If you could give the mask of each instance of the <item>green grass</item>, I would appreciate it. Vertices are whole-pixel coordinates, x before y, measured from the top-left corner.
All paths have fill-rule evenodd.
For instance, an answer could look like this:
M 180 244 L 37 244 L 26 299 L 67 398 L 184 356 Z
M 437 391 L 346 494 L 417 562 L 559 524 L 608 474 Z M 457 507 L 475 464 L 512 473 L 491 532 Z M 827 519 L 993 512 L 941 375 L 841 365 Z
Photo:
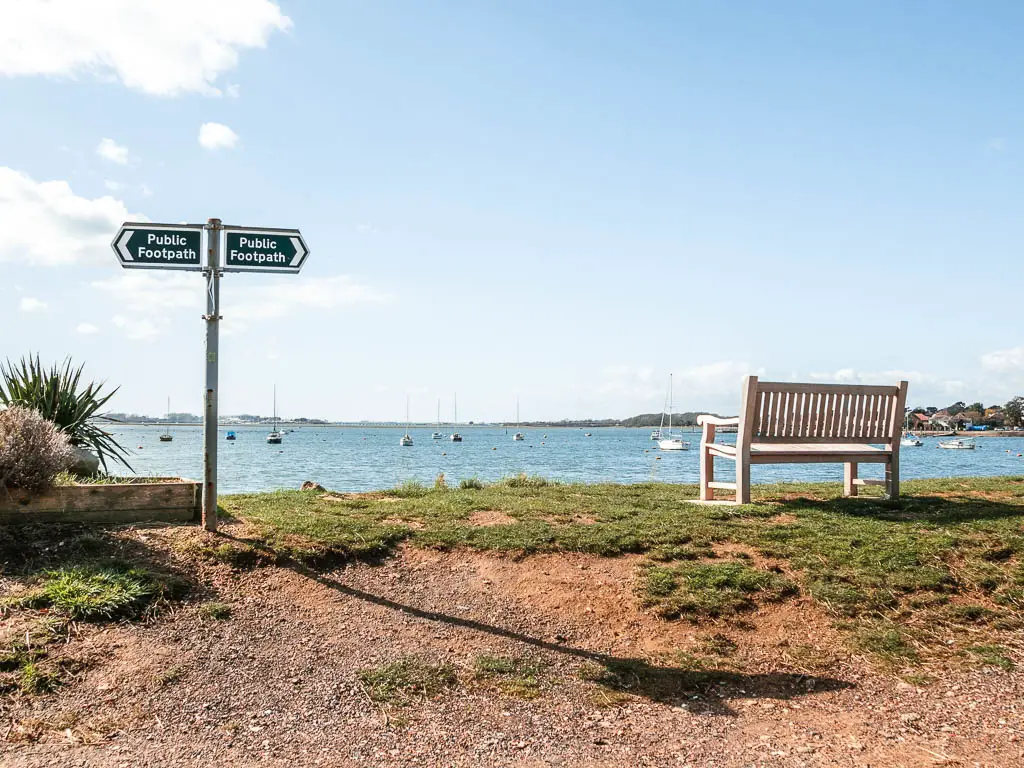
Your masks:
M 1005 648 L 1000 645 L 994 644 L 987 644 L 985 645 L 977 645 L 966 648 L 967 653 L 976 659 L 980 664 L 994 666 L 1002 669 L 1005 671 L 1010 671 L 1014 669 L 1015 665 L 1012 659 L 1008 656 Z
M 856 649 L 870 654 L 877 658 L 892 664 L 897 664 L 917 661 L 919 657 L 918 651 L 910 642 L 905 632 L 891 623 L 879 621 L 865 624 L 855 629 L 852 639 L 852 644 Z
M 57 676 L 43 670 L 38 663 L 30 661 L 22 665 L 18 673 L 18 687 L 24 693 L 30 695 L 37 695 L 52 691 L 59 683 Z
M 40 584 L 26 595 L 15 598 L 15 602 L 26 607 L 48 609 L 73 620 L 97 621 L 139 617 L 155 601 L 166 595 L 168 586 L 147 570 L 118 565 L 102 566 L 75 566 L 47 571 L 40 576 Z
M 492 685 L 508 695 L 524 699 L 534 699 L 541 695 L 541 683 L 540 678 L 543 667 L 542 663 L 527 658 L 487 655 L 481 655 L 474 660 L 474 678 L 479 684 Z
M 634 485 L 555 484 L 521 475 L 490 484 L 469 480 L 456 487 L 431 488 L 416 482 L 375 494 L 347 495 L 284 492 L 223 497 L 224 510 L 253 524 L 257 549 L 304 560 L 377 559 L 389 556 L 402 544 L 447 550 L 460 548 L 523 555 L 553 552 L 575 552 L 606 556 L 643 553 L 653 566 L 641 569 L 638 594 L 657 611 L 700 619 L 733 612 L 792 594 L 794 583 L 840 622 L 859 628 L 882 619 L 899 629 L 902 624 L 941 622 L 953 632 L 999 632 L 1024 616 L 1024 477 L 909 481 L 900 501 L 884 501 L 875 489 L 863 489 L 861 498 L 843 499 L 840 484 L 781 484 L 754 487 L 754 503 L 736 508 L 689 505 L 696 487 L 654 483 Z M 500 513 L 514 521 L 504 525 L 473 525 L 474 512 Z M 747 561 L 714 557 L 724 545 L 755 556 Z M 890 644 L 867 641 L 883 655 L 894 659 L 901 651 Z M 983 604 L 998 615 L 951 607 L 955 604 Z M 789 576 L 783 576 L 755 563 L 778 563 Z
M 653 608 L 662 617 L 698 619 L 734 614 L 753 609 L 760 602 L 777 602 L 797 593 L 798 589 L 794 583 L 779 574 L 756 568 L 738 560 L 706 563 L 689 562 L 673 566 L 653 565 L 646 568 L 638 590 L 644 605 Z
M 200 617 L 207 620 L 224 621 L 230 619 L 232 614 L 232 609 L 230 605 L 222 602 L 209 601 L 200 605 L 198 612 Z
M 408 705 L 418 698 L 431 698 L 458 684 L 458 680 L 454 666 L 447 664 L 433 664 L 411 656 L 376 667 L 360 670 L 357 676 L 365 688 L 369 697 L 377 703 L 404 706 Z

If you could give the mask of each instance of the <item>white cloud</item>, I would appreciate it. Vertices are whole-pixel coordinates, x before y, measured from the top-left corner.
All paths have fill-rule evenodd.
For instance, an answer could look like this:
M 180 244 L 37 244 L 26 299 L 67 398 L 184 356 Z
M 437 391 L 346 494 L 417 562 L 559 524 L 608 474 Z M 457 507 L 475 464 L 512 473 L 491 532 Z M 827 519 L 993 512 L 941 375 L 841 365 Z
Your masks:
M 104 183 L 105 188 L 112 192 L 116 192 L 124 188 L 124 184 L 111 180 L 105 180 Z
M 124 331 L 125 336 L 131 340 L 151 340 L 162 334 L 167 328 L 169 321 L 165 318 L 152 319 L 143 317 L 134 317 L 130 318 L 120 315 L 115 315 L 111 320 L 114 325 Z
M 284 277 L 259 283 L 226 281 L 222 283 L 222 312 L 226 334 L 236 332 L 253 322 L 274 319 L 290 315 L 297 311 L 310 309 L 329 312 L 336 310 L 385 303 L 392 300 L 392 296 L 356 282 L 350 276 L 341 275 L 313 280 L 303 280 L 294 276 Z
M 199 144 L 206 150 L 233 149 L 237 144 L 239 137 L 231 128 L 221 123 L 209 122 L 201 124 L 198 136 Z
M 909 384 L 908 404 L 915 406 L 923 403 L 940 407 L 965 396 L 976 397 L 982 394 L 980 384 L 921 371 L 893 369 L 873 372 L 869 371 L 862 372 L 851 368 L 846 368 L 831 372 L 818 372 L 809 374 L 810 380 L 830 383 L 876 385 L 894 385 L 905 379 Z
M 154 194 L 152 190 L 147 184 L 141 184 L 139 188 L 140 193 L 145 197 L 150 197 Z
M 200 312 L 205 305 L 204 283 L 201 275 L 185 273 L 162 273 L 142 270 L 122 272 L 113 277 L 92 282 L 92 286 L 109 296 L 109 305 L 118 309 L 145 314 L 164 314 L 171 310 L 190 308 Z
M 237 99 L 240 95 L 240 85 L 232 83 L 227 85 L 225 89 L 225 93 L 229 98 L 233 98 Z
M 117 144 L 113 139 L 107 138 L 102 138 L 96 149 L 96 154 L 109 161 L 121 165 L 127 165 L 129 157 L 129 152 L 127 147 Z
M 33 313 L 46 311 L 48 308 L 48 304 L 38 299 L 30 297 L 22 297 L 19 303 L 19 310 L 24 312 Z
M 82 335 L 92 335 L 99 332 L 99 328 L 91 323 L 83 322 L 76 325 L 76 332 Z
M 1006 150 L 1008 145 L 1006 139 L 999 137 L 995 137 L 988 140 L 986 144 L 986 148 L 992 151 L 998 152 L 1002 152 Z
M 981 355 L 981 365 L 984 370 L 996 373 L 1005 373 L 1024 372 L 1024 346 L 995 351 Z
M 26 174 L 0 166 L 0 261 L 18 261 L 47 266 L 76 263 L 104 263 L 113 260 L 110 243 L 119 226 L 126 220 L 146 220 L 144 216 L 129 213 L 124 203 L 109 196 L 92 199 L 76 196 L 66 181 L 36 182 Z
M 763 369 L 753 369 L 748 363 L 733 361 L 720 361 L 694 366 L 677 366 L 673 372 L 673 397 L 676 410 L 688 410 L 692 408 L 704 408 L 722 403 L 738 403 L 740 396 L 740 385 L 744 376 L 751 374 L 763 374 Z M 595 390 L 598 395 L 621 402 L 626 401 L 638 404 L 632 407 L 644 407 L 642 403 L 648 403 L 651 411 L 656 411 L 666 399 L 669 371 L 664 371 L 664 379 L 650 366 L 633 367 L 628 365 L 609 366 L 603 370 Z
M 0 4 L 0 74 L 11 76 L 44 76 L 73 78 L 84 74 L 108 81 L 117 80 L 130 88 L 163 97 L 190 92 L 218 95 L 217 78 L 237 66 L 241 50 L 265 47 L 272 32 L 289 30 L 293 23 L 272 0 L 107 0 L 11 0 Z
M 355 282 L 350 276 L 338 276 L 309 281 L 293 276 L 254 283 L 254 276 L 229 276 L 221 282 L 221 313 L 224 318 L 222 328 L 225 334 L 237 333 L 254 323 L 281 318 L 303 310 L 328 311 L 387 302 L 392 297 Z M 92 286 L 107 295 L 109 305 L 120 312 L 113 322 L 132 338 L 152 338 L 171 328 L 171 314 L 181 310 L 191 310 L 194 316 L 205 311 L 204 280 L 201 275 L 184 273 L 163 274 L 146 271 L 128 271 L 111 278 L 92 282 Z

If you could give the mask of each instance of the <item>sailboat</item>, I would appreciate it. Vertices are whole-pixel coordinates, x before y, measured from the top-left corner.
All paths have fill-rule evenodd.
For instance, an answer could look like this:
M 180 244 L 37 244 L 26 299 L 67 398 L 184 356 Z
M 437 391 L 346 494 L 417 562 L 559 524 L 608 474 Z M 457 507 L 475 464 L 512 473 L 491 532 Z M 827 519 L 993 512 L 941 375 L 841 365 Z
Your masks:
M 457 432 L 457 393 L 453 397 L 453 432 L 450 436 L 450 440 L 453 442 L 462 442 L 463 440 L 462 436 Z
M 409 415 L 409 398 L 407 394 L 406 420 L 407 424 L 405 434 L 400 438 L 399 445 L 405 447 L 411 447 L 413 444 L 413 439 L 409 433 L 410 420 Z
M 519 403 L 519 399 L 517 395 L 516 428 L 517 430 L 513 436 L 513 441 L 521 441 L 525 440 L 523 432 L 519 431 L 520 422 Z
M 438 440 L 443 439 L 443 435 L 440 430 L 441 425 L 440 416 L 440 397 L 437 402 L 437 429 L 433 432 L 432 437 L 433 440 Z
M 651 431 L 650 439 L 654 441 L 659 441 L 662 439 L 664 431 L 665 413 L 667 409 L 667 397 L 666 400 L 663 404 L 663 410 L 661 416 L 661 421 L 659 427 Z
M 921 440 L 909 430 L 909 418 L 910 414 L 908 413 L 905 419 L 905 426 L 901 441 L 901 446 L 912 447 L 918 447 L 923 446 L 923 441 Z
M 670 373 L 668 404 L 668 427 L 662 438 L 658 440 L 658 445 L 661 450 L 668 451 L 677 451 L 688 450 L 690 444 L 678 436 L 672 434 L 673 387 L 673 377 Z
M 274 426 L 273 430 L 267 436 L 265 441 L 269 444 L 281 444 L 283 439 L 283 433 L 278 430 L 278 419 L 276 407 L 276 384 L 274 388 L 273 413 L 273 422 Z
M 170 442 L 173 440 L 173 436 L 166 427 L 164 433 L 159 436 L 159 440 L 162 442 Z M 167 422 L 170 423 L 170 413 L 169 398 L 168 396 L 167 405 Z

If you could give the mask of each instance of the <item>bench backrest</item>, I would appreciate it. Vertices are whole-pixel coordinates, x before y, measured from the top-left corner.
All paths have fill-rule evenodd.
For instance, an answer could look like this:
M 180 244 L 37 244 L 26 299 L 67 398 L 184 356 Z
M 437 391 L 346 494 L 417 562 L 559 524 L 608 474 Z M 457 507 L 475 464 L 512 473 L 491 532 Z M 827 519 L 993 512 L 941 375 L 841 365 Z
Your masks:
M 755 375 L 746 378 L 741 415 L 740 436 L 747 443 L 853 443 L 897 445 L 901 435 L 908 385 L 905 380 L 896 386 L 873 386 L 770 382 L 761 382 Z

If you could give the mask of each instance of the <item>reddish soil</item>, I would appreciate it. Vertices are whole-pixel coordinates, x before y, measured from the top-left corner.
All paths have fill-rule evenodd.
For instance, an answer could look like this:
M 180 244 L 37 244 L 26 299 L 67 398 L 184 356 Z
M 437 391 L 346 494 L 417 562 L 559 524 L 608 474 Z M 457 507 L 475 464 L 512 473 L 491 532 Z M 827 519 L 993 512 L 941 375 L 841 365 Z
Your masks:
M 237 571 L 223 564 L 172 557 L 200 585 L 193 599 L 147 624 L 77 627 L 59 653 L 82 662 L 81 672 L 51 695 L 2 699 L 0 764 L 6 766 L 501 766 L 678 766 L 730 768 L 744 766 L 1019 766 L 1024 764 L 1024 674 L 977 668 L 958 669 L 921 688 L 849 654 L 829 619 L 810 601 L 799 599 L 746 615 L 741 622 L 665 622 L 642 610 L 632 594 L 636 559 L 544 554 L 523 559 L 408 549 L 380 566 L 358 565 L 326 573 L 277 566 Z M 461 685 L 402 710 L 371 703 L 356 673 L 407 655 L 457 666 Z M 473 684 L 470 670 L 481 653 L 532 658 L 544 663 L 539 697 L 526 700 Z M 580 677 L 580 669 L 638 659 L 625 693 Z M 174 540 L 203 536 L 192 528 L 125 531 L 161 553 L 171 552 Z M 201 620 L 198 604 L 211 598 L 232 604 L 233 616 L 227 621 Z M 717 635 L 737 645 L 734 653 L 717 659 L 701 651 Z M 703 676 L 693 665 L 701 653 L 719 671 Z

